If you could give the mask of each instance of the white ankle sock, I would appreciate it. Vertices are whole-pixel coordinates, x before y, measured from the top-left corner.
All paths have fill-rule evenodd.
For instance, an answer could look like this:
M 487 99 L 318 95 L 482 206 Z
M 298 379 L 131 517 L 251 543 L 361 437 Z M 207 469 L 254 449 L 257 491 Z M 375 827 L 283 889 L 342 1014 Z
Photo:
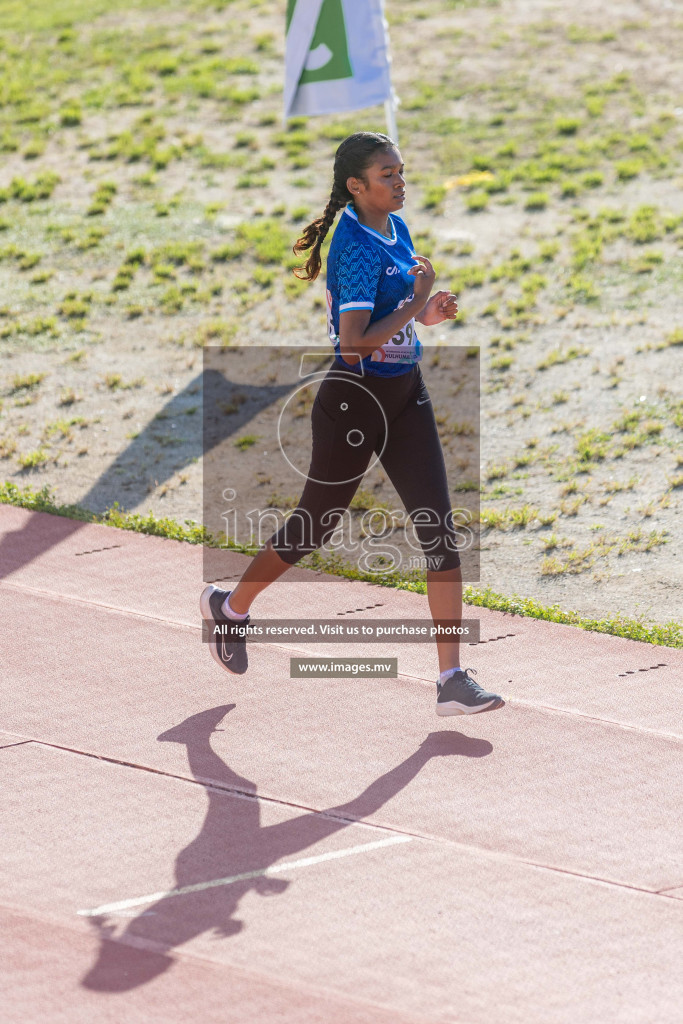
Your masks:
M 454 672 L 463 670 L 459 666 L 450 668 L 440 673 L 439 678 L 439 682 L 441 685 L 445 682 L 446 678 L 453 674 Z
M 229 603 L 229 594 L 224 601 L 221 607 L 222 612 L 229 618 L 235 621 L 243 621 L 248 617 L 249 613 L 236 613 L 231 607 Z

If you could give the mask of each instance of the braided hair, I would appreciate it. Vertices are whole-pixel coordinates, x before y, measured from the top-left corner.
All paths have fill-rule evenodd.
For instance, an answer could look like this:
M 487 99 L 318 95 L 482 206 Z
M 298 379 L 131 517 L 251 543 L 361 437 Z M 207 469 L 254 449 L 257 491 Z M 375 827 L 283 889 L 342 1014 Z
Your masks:
M 302 235 L 293 246 L 293 252 L 298 255 L 310 249 L 310 254 L 303 267 L 295 268 L 293 272 L 298 278 L 311 281 L 318 276 L 321 266 L 320 248 L 338 212 L 353 198 L 346 185 L 348 177 L 363 178 L 364 172 L 371 163 L 379 151 L 396 145 L 391 138 L 381 133 L 369 132 L 358 132 L 347 137 L 339 146 L 335 155 L 333 184 L 329 200 L 322 215 L 307 226 Z

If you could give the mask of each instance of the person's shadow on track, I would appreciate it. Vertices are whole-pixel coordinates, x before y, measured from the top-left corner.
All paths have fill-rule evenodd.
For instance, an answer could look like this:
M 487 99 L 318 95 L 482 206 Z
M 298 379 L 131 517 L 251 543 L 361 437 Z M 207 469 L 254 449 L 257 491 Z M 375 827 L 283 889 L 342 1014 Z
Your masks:
M 195 839 L 177 855 L 175 887 L 179 888 L 248 873 L 263 872 L 287 856 L 300 853 L 354 823 L 370 816 L 402 790 L 433 756 L 482 757 L 493 751 L 490 742 L 454 732 L 432 732 L 414 753 L 379 778 L 354 799 L 321 812 L 311 811 L 270 826 L 260 825 L 260 806 L 255 785 L 229 768 L 213 750 L 209 738 L 234 704 L 203 711 L 158 736 L 159 741 L 185 743 L 193 778 L 207 786 L 208 807 L 202 829 Z M 287 889 L 291 881 L 260 875 L 218 886 L 162 899 L 144 909 L 116 936 L 116 926 L 104 917 L 92 919 L 100 937 L 99 957 L 82 981 L 83 987 L 100 992 L 123 992 L 144 984 L 167 970 L 175 960 L 167 953 L 207 931 L 224 938 L 242 931 L 243 923 L 234 916 L 242 897 L 251 890 L 263 895 L 277 895 Z

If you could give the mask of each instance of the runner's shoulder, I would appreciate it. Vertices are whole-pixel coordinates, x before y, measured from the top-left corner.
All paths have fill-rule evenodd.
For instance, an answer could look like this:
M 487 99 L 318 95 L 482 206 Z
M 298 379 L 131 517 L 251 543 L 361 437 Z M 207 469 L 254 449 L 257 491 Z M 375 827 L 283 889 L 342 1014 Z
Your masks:
M 373 244 L 375 240 L 372 238 L 371 234 L 362 227 L 355 216 L 345 215 L 344 210 L 340 219 L 337 225 L 332 240 L 332 246 L 338 249 L 344 249 L 356 243 L 363 245 L 367 248 Z
M 328 255 L 328 268 L 344 266 L 348 269 L 356 264 L 362 264 L 369 270 L 379 270 L 386 261 L 384 252 L 381 245 L 376 244 L 372 238 L 365 232 L 360 233 L 352 228 L 342 233 L 337 232 L 334 237 Z
M 414 248 L 408 227 L 405 221 L 396 213 L 389 214 L 395 226 L 397 239 L 414 251 Z

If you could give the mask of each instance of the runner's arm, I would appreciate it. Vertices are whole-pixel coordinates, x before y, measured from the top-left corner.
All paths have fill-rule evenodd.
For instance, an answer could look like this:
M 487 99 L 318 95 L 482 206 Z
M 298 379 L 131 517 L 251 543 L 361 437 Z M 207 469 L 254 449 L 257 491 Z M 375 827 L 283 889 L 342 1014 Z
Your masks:
M 340 345 L 340 353 L 344 361 L 352 365 L 365 358 L 392 338 L 423 308 L 424 303 L 419 300 L 412 299 L 396 310 L 370 324 L 371 310 L 363 309 L 343 311 L 340 315 L 339 327 Z
M 340 354 L 349 365 L 353 365 L 387 342 L 418 314 L 425 310 L 435 275 L 432 265 L 426 257 L 415 255 L 416 265 L 407 273 L 415 275 L 414 291 L 412 298 L 404 302 L 399 308 L 370 324 L 371 310 L 364 309 L 346 310 L 341 313 L 339 322 Z

